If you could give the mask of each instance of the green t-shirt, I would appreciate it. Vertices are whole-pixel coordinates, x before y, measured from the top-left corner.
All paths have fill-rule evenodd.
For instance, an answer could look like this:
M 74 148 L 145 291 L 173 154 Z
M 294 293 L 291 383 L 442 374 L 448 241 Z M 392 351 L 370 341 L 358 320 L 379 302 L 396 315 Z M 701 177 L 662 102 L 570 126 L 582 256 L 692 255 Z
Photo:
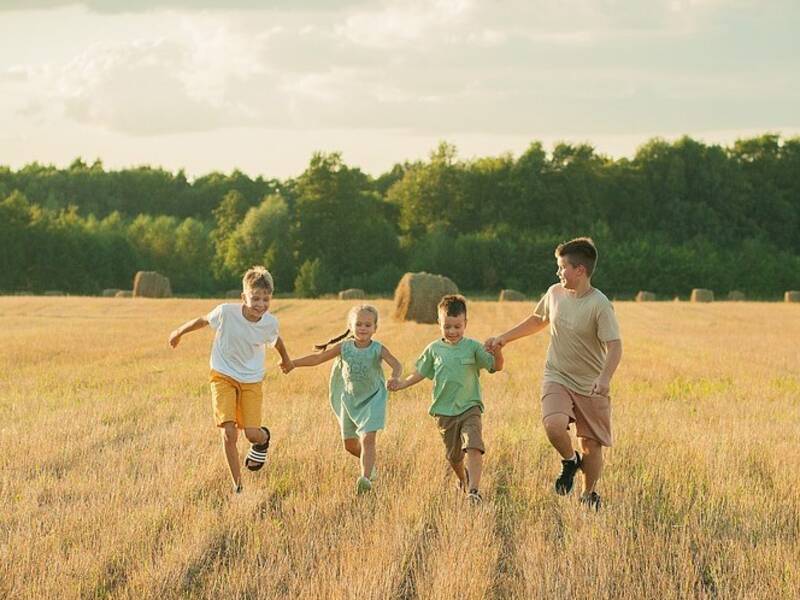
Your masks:
M 480 368 L 493 372 L 495 363 L 494 356 L 485 350 L 482 344 L 474 339 L 462 338 L 455 346 L 440 339 L 428 345 L 416 362 L 416 370 L 425 377 L 433 380 L 434 386 L 432 394 L 433 401 L 429 409 L 430 415 L 456 416 L 475 406 L 479 406 L 482 412 L 483 406 L 479 378 Z

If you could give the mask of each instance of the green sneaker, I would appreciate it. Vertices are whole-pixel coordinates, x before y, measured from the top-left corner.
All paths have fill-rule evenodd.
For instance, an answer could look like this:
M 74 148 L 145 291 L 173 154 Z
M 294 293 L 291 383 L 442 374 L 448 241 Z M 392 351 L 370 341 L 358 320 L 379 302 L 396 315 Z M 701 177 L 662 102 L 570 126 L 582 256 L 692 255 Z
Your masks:
M 358 495 L 364 494 L 372 490 L 372 484 L 370 480 L 366 477 L 360 476 L 357 481 L 356 487 L 356 491 Z

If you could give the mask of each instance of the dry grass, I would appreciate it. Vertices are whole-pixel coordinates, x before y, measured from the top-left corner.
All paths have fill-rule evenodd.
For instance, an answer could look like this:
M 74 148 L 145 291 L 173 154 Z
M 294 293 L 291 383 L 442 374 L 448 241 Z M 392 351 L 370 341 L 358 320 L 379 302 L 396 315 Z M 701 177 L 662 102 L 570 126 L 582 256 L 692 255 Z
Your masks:
M 487 455 L 482 509 L 470 508 L 455 494 L 433 423 L 426 413 L 430 384 L 424 383 L 392 397 L 387 430 L 379 436 L 380 479 L 373 497 L 354 497 L 356 462 L 343 452 L 326 397 L 327 367 L 299 370 L 286 377 L 270 369 L 264 415 L 275 439 L 266 471 L 246 474 L 244 495 L 231 495 L 218 438 L 211 422 L 206 376 L 211 331 L 189 334 L 175 352 L 167 349 L 167 334 L 179 322 L 209 310 L 214 300 L 138 300 L 0 297 L 0 321 L 4 335 L 0 358 L 0 506 L 0 598 L 173 598 L 177 597 L 304 598 L 788 598 L 800 591 L 800 494 L 793 475 L 800 450 L 800 313 L 795 305 L 744 303 L 617 303 L 626 354 L 613 389 L 617 446 L 609 453 L 602 489 L 607 507 L 597 516 L 581 510 L 575 498 L 557 498 L 550 490 L 559 464 L 539 425 L 537 393 L 548 336 L 524 340 L 507 349 L 507 371 L 485 378 Z M 279 300 L 273 305 L 290 351 L 297 353 L 341 330 L 350 302 Z M 378 337 L 410 368 L 417 353 L 436 335 L 436 327 L 383 319 Z M 486 302 L 472 305 L 468 334 L 480 339 L 523 318 L 530 305 Z M 377 302 L 384 318 L 392 312 L 391 301 Z

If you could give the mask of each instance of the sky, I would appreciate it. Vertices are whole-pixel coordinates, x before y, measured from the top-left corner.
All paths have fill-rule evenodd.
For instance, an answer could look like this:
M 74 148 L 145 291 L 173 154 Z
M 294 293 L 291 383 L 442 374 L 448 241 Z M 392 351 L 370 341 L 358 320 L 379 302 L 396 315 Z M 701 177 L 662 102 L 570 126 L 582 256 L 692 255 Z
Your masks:
M 78 156 L 89 162 L 99 158 L 108 169 L 147 164 L 194 176 L 237 168 L 249 174 L 283 178 L 301 174 L 315 151 L 341 152 L 346 163 L 378 176 L 398 162 L 426 159 L 441 140 L 453 143 L 463 159 L 511 152 L 517 157 L 532 141 L 587 143 L 611 157 L 633 156 L 638 146 L 656 135 L 671 140 L 685 134 L 709 143 L 731 144 L 736 139 L 773 131 L 788 137 L 800 134 L 800 4 L 797 0 L 370 0 L 220 0 L 124 1 L 0 0 L 0 164 L 17 168 L 34 161 L 65 166 Z

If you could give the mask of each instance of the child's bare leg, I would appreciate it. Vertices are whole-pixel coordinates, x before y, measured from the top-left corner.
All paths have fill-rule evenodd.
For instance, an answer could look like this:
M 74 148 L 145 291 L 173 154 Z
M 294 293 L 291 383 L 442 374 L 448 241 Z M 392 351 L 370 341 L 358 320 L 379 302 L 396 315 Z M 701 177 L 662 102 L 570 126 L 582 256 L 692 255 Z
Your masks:
M 557 413 L 548 416 L 543 419 L 543 424 L 548 438 L 551 444 L 559 453 L 563 459 L 571 459 L 574 455 L 574 451 L 571 440 L 567 428 L 569 424 L 569 417 L 565 414 Z
M 455 462 L 453 460 L 449 460 L 449 464 L 457 476 L 462 485 L 466 488 L 467 483 L 467 479 L 466 475 L 464 462 L 463 457 L 461 461 Z
M 479 488 L 482 472 L 483 453 L 479 450 L 472 448 L 466 449 L 466 466 L 469 473 L 468 490 L 478 490 Z
M 240 468 L 237 444 L 238 438 L 238 430 L 233 422 L 228 421 L 222 424 L 221 432 L 224 451 L 233 481 L 234 485 L 239 485 L 241 482 L 241 472 Z
M 345 438 L 343 441 L 345 450 L 349 453 L 357 458 L 361 458 L 361 444 L 358 438 Z
M 360 458 L 361 466 L 361 475 L 370 479 L 376 459 L 376 431 L 362 433 L 361 440 L 361 446 L 362 450 Z
M 596 484 L 600 477 L 603 464 L 602 447 L 596 440 L 585 438 L 580 438 L 581 445 L 583 452 L 581 468 L 583 472 L 584 486 L 583 493 L 588 494 L 593 491 Z

